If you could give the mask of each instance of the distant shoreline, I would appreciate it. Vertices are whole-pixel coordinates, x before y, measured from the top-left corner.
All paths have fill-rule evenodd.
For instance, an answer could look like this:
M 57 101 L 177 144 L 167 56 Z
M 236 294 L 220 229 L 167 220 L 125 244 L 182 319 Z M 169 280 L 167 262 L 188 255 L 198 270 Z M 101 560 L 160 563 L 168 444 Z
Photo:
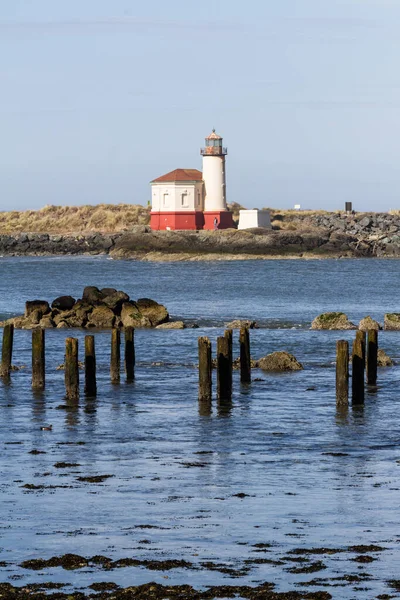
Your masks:
M 109 255 L 112 259 L 127 259 L 160 262 L 173 261 L 200 261 L 297 259 L 356 258 L 360 257 L 393 258 L 400 257 L 400 218 L 397 214 L 379 213 L 358 214 L 284 211 L 280 214 L 273 211 L 273 229 L 258 228 L 246 230 L 231 229 L 214 231 L 152 231 L 146 224 L 136 224 L 114 231 L 77 231 L 73 233 L 14 232 L 0 234 L 0 255 L 9 256 Z M 117 217 L 123 216 L 123 207 Z

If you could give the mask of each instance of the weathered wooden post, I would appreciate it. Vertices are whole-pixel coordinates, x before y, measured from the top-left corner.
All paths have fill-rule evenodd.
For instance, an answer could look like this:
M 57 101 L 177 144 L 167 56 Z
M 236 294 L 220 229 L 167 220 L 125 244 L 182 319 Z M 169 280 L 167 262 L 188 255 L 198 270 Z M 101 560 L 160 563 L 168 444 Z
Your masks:
M 126 327 L 124 332 L 125 344 L 125 368 L 126 378 L 127 382 L 133 382 L 135 375 L 134 373 L 135 361 L 134 330 L 134 327 Z
M 66 395 L 68 399 L 75 400 L 79 398 L 79 378 L 78 355 L 78 340 L 75 338 L 66 338 L 65 373 L 65 379 Z
M 250 338 L 249 331 L 248 327 L 241 327 L 240 330 L 239 340 L 240 346 L 240 377 L 241 383 L 251 383 L 251 363 L 250 342 Z
M 377 371 L 378 349 L 378 330 L 368 330 L 367 345 L 367 384 L 370 385 L 375 386 L 377 382 Z
M 211 343 L 208 337 L 198 337 L 198 344 L 199 368 L 199 401 L 206 402 L 211 402 L 212 398 L 212 364 Z
M 96 371 L 95 339 L 93 335 L 85 335 L 85 383 L 84 392 L 86 396 L 91 397 L 95 397 L 97 394 Z
M 229 367 L 230 379 L 230 386 L 231 392 L 232 394 L 233 380 L 233 331 L 232 329 L 228 329 L 224 331 L 224 336 L 228 341 L 228 357 L 230 368 Z
M 111 363 L 110 368 L 111 382 L 115 384 L 120 383 L 120 330 L 116 328 L 112 329 L 111 342 Z
M 347 340 L 339 340 L 336 344 L 336 401 L 338 405 L 348 405 L 348 393 L 349 371 L 349 345 Z
M 227 336 L 217 338 L 217 398 L 220 400 L 230 400 L 232 395 L 232 362 L 230 352 L 230 343 L 228 335 Z
M 365 332 L 357 331 L 356 333 L 356 337 L 353 343 L 352 356 L 352 403 L 356 405 L 364 403 L 364 382 L 365 360 L 365 346 L 364 342 L 365 336 L 361 335 Z
M 361 343 L 362 343 L 363 355 L 364 364 L 364 368 L 365 370 L 366 358 L 366 333 L 365 331 L 357 330 L 356 333 L 356 338 L 360 339 Z
M 32 389 L 43 390 L 45 387 L 45 330 L 41 327 L 37 327 L 32 330 Z
M 3 329 L 2 350 L 2 358 L 1 362 L 0 375 L 3 377 L 9 377 L 11 369 L 12 361 L 13 342 L 14 326 L 13 324 L 6 324 Z

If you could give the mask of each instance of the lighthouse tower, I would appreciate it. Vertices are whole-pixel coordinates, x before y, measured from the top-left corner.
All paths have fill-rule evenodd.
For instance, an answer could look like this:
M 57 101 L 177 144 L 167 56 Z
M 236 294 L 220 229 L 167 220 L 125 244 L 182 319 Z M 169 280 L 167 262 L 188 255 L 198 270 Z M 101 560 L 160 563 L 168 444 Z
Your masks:
M 203 179 L 205 191 L 204 208 L 204 229 L 225 229 L 233 226 L 232 214 L 227 210 L 226 195 L 225 157 L 227 154 L 227 149 L 222 146 L 223 139 L 214 131 L 205 139 L 205 147 L 201 148 L 201 153 L 203 157 Z

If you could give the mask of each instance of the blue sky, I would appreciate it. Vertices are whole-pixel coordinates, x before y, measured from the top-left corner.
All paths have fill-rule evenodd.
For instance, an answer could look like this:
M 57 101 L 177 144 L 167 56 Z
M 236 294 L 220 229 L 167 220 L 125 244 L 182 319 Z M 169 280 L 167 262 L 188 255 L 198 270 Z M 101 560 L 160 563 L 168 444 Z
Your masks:
M 0 0 L 0 210 L 38 208 L 47 204 L 146 203 L 150 196 L 149 181 L 175 168 L 201 168 L 200 147 L 214 126 L 228 147 L 227 178 L 228 201 L 236 201 L 249 208 L 266 206 L 289 208 L 298 203 L 305 208 L 341 209 L 348 200 L 359 210 L 386 210 L 400 207 L 400 1 L 394 0 L 205 0 L 196 3 L 190 0 L 68 0 Z

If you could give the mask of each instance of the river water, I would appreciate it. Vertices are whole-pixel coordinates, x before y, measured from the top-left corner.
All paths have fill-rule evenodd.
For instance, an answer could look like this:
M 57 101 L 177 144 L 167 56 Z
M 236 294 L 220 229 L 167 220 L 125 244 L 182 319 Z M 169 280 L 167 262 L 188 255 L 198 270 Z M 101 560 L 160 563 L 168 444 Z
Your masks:
M 136 378 L 134 384 L 109 384 L 110 332 L 97 332 L 98 394 L 96 401 L 81 400 L 77 410 L 65 410 L 63 372 L 55 369 L 63 361 L 64 341 L 72 330 L 46 331 L 46 391 L 33 395 L 30 385 L 30 331 L 15 331 L 13 364 L 27 366 L 13 374 L 9 385 L 0 381 L 0 512 L 0 580 L 18 585 L 53 581 L 65 583 L 67 591 L 108 580 L 124 587 L 154 581 L 167 585 L 189 583 L 198 589 L 213 585 L 258 585 L 266 580 L 276 585 L 276 590 L 327 590 L 336 599 L 376 598 L 380 593 L 399 597 L 387 582 L 400 578 L 400 417 L 400 367 L 380 369 L 378 388 L 367 392 L 364 407 L 337 413 L 335 402 L 335 340 L 352 339 L 355 333 L 310 331 L 311 320 L 322 311 L 342 310 L 355 322 L 368 314 L 382 322 L 385 312 L 400 312 L 399 262 L 386 260 L 290 260 L 189 263 L 148 263 L 110 260 L 104 257 L 0 258 L 0 319 L 23 313 L 25 299 L 52 299 L 66 293 L 79 298 L 85 285 L 123 289 L 134 299 L 148 296 L 166 305 L 172 317 L 199 325 L 196 330 L 136 330 Z M 235 371 L 233 403 L 219 407 L 214 400 L 210 415 L 199 409 L 197 398 L 197 337 L 207 334 L 214 343 L 227 321 L 234 318 L 254 318 L 261 327 L 251 331 L 252 356 L 257 358 L 276 350 L 291 351 L 304 366 L 304 371 L 271 375 L 254 370 L 252 385 L 241 386 Z M 23 561 L 65 554 L 158 561 L 184 560 L 191 565 L 153 571 L 144 564 L 105 571 L 98 564 L 71 571 L 58 567 L 35 570 L 20 567 Z M 400 332 L 380 332 L 379 343 L 391 357 L 400 361 Z M 80 481 L 79 477 L 112 475 L 98 483 Z M 84 331 L 74 330 L 82 356 Z M 238 335 L 234 334 L 234 355 L 238 355 Z M 40 428 L 52 424 L 51 432 Z

